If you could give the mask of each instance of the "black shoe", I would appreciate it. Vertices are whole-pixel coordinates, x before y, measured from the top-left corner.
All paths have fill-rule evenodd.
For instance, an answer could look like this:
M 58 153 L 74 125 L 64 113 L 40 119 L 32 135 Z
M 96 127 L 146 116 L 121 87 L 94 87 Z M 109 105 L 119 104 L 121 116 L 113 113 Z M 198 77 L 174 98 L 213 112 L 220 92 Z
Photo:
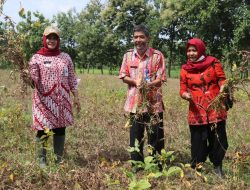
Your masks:
M 214 169 L 215 174 L 221 178 L 225 177 L 224 176 L 224 174 L 222 170 L 222 166 L 221 165 L 219 166 L 215 166 Z

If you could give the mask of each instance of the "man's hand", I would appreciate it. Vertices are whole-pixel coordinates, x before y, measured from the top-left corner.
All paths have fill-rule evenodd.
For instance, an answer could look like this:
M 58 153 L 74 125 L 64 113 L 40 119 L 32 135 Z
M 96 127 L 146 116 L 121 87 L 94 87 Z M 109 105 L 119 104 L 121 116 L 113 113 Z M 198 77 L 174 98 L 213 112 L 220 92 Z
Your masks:
M 135 79 L 135 85 L 139 90 L 142 86 L 142 80 L 141 79 L 137 79 L 136 81 Z

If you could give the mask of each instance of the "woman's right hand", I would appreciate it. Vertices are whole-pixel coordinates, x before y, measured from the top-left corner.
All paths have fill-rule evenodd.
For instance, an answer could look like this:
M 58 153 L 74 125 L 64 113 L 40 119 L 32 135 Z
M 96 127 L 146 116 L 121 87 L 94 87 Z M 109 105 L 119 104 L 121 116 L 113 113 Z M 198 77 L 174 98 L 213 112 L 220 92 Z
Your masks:
M 34 83 L 31 77 L 30 73 L 28 69 L 23 69 L 22 71 L 21 69 L 20 76 L 26 84 L 30 85 L 33 89 L 34 87 Z
M 20 75 L 21 73 L 21 77 L 26 77 L 26 78 L 30 76 L 29 70 L 28 69 L 25 69 L 21 70 L 21 71 Z
M 186 92 L 185 91 L 182 95 L 182 98 L 189 101 L 192 100 L 192 97 L 190 93 Z

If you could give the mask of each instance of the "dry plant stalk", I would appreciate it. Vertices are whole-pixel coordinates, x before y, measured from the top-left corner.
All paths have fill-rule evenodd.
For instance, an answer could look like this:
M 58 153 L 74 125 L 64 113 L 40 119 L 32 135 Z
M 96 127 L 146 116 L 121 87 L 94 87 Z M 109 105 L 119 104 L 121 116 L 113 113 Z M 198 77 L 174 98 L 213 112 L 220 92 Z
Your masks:
M 27 73 L 24 72 L 25 69 L 27 69 L 28 65 L 26 60 L 24 51 L 22 47 L 22 45 L 25 39 L 25 35 L 23 34 L 17 33 L 15 29 L 15 24 L 10 17 L 5 15 L 2 11 L 2 8 L 5 2 L 6 1 L 1 1 L 0 16 L 4 16 L 6 28 L 4 34 L 0 36 L 0 44 L 1 42 L 0 51 L 1 55 L 3 59 L 12 64 L 14 68 L 14 72 L 19 72 L 20 77 L 21 81 L 20 88 L 21 93 L 23 94 L 27 92 L 27 88 L 28 86 L 32 86 L 32 81 Z
M 155 86 L 149 87 L 147 86 L 147 82 L 144 80 L 143 79 L 141 87 L 137 89 L 138 100 L 137 101 L 137 106 L 135 116 L 135 118 L 140 118 L 146 109 L 149 114 L 150 114 L 150 121 L 147 123 L 143 123 L 145 124 L 149 127 L 154 125 L 160 122 L 162 122 L 158 114 L 153 112 L 152 107 L 154 107 L 154 106 L 150 100 L 150 95 L 152 91 L 156 91 L 157 92 L 153 95 L 155 96 L 162 95 L 161 90 L 162 87 L 153 87 Z
M 250 93 L 247 89 L 247 85 L 249 84 L 250 80 L 248 76 L 248 63 L 250 59 L 250 52 L 243 50 L 238 52 L 238 55 L 242 55 L 242 62 L 238 65 L 240 65 L 238 69 L 236 65 L 233 65 L 232 72 L 233 72 L 233 76 L 231 78 L 227 79 L 224 85 L 223 91 L 213 100 L 209 106 L 209 110 L 213 109 L 217 110 L 224 109 L 226 108 L 224 107 L 229 105 L 225 105 L 225 100 L 230 100 L 233 102 L 235 102 L 234 93 L 236 90 L 240 90 L 247 94 L 250 101 Z M 246 76 L 244 75 L 243 77 L 242 73 L 246 74 Z

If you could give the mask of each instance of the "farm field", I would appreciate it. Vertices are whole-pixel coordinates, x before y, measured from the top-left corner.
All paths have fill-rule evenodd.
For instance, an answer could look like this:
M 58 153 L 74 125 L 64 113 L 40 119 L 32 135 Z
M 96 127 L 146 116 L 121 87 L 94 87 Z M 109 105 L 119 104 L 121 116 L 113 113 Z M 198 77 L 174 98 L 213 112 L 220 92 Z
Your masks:
M 36 159 L 35 131 L 30 128 L 31 122 L 31 99 L 32 89 L 28 88 L 27 94 L 23 97 L 20 93 L 18 83 L 18 75 L 13 74 L 12 79 L 16 76 L 16 80 L 10 79 L 10 70 L 0 70 L 0 189 L 89 189 L 93 190 L 106 189 L 146 189 L 148 184 L 148 189 L 217 189 L 250 189 L 250 101 L 245 93 L 237 91 L 235 95 L 237 101 L 229 111 L 227 123 L 227 129 L 229 145 L 224 164 L 225 178 L 220 180 L 213 172 L 213 167 L 208 159 L 199 174 L 187 166 L 190 159 L 190 138 L 187 120 L 187 114 L 188 104 L 179 97 L 179 79 L 169 79 L 163 89 L 165 110 L 164 119 L 165 141 L 165 148 L 166 152 L 174 151 L 171 161 L 167 162 L 167 167 L 176 166 L 181 168 L 182 172 L 167 177 L 163 176 L 156 177 L 159 173 L 144 171 L 136 173 L 131 172 L 128 149 L 129 139 L 129 129 L 124 127 L 128 119 L 123 110 L 127 86 L 120 81 L 117 76 L 105 75 L 77 74 L 81 81 L 79 87 L 79 93 L 82 109 L 79 115 L 75 116 L 75 125 L 67 128 L 64 161 L 62 165 L 55 165 L 51 139 L 48 148 L 48 166 L 43 169 L 38 166 Z

